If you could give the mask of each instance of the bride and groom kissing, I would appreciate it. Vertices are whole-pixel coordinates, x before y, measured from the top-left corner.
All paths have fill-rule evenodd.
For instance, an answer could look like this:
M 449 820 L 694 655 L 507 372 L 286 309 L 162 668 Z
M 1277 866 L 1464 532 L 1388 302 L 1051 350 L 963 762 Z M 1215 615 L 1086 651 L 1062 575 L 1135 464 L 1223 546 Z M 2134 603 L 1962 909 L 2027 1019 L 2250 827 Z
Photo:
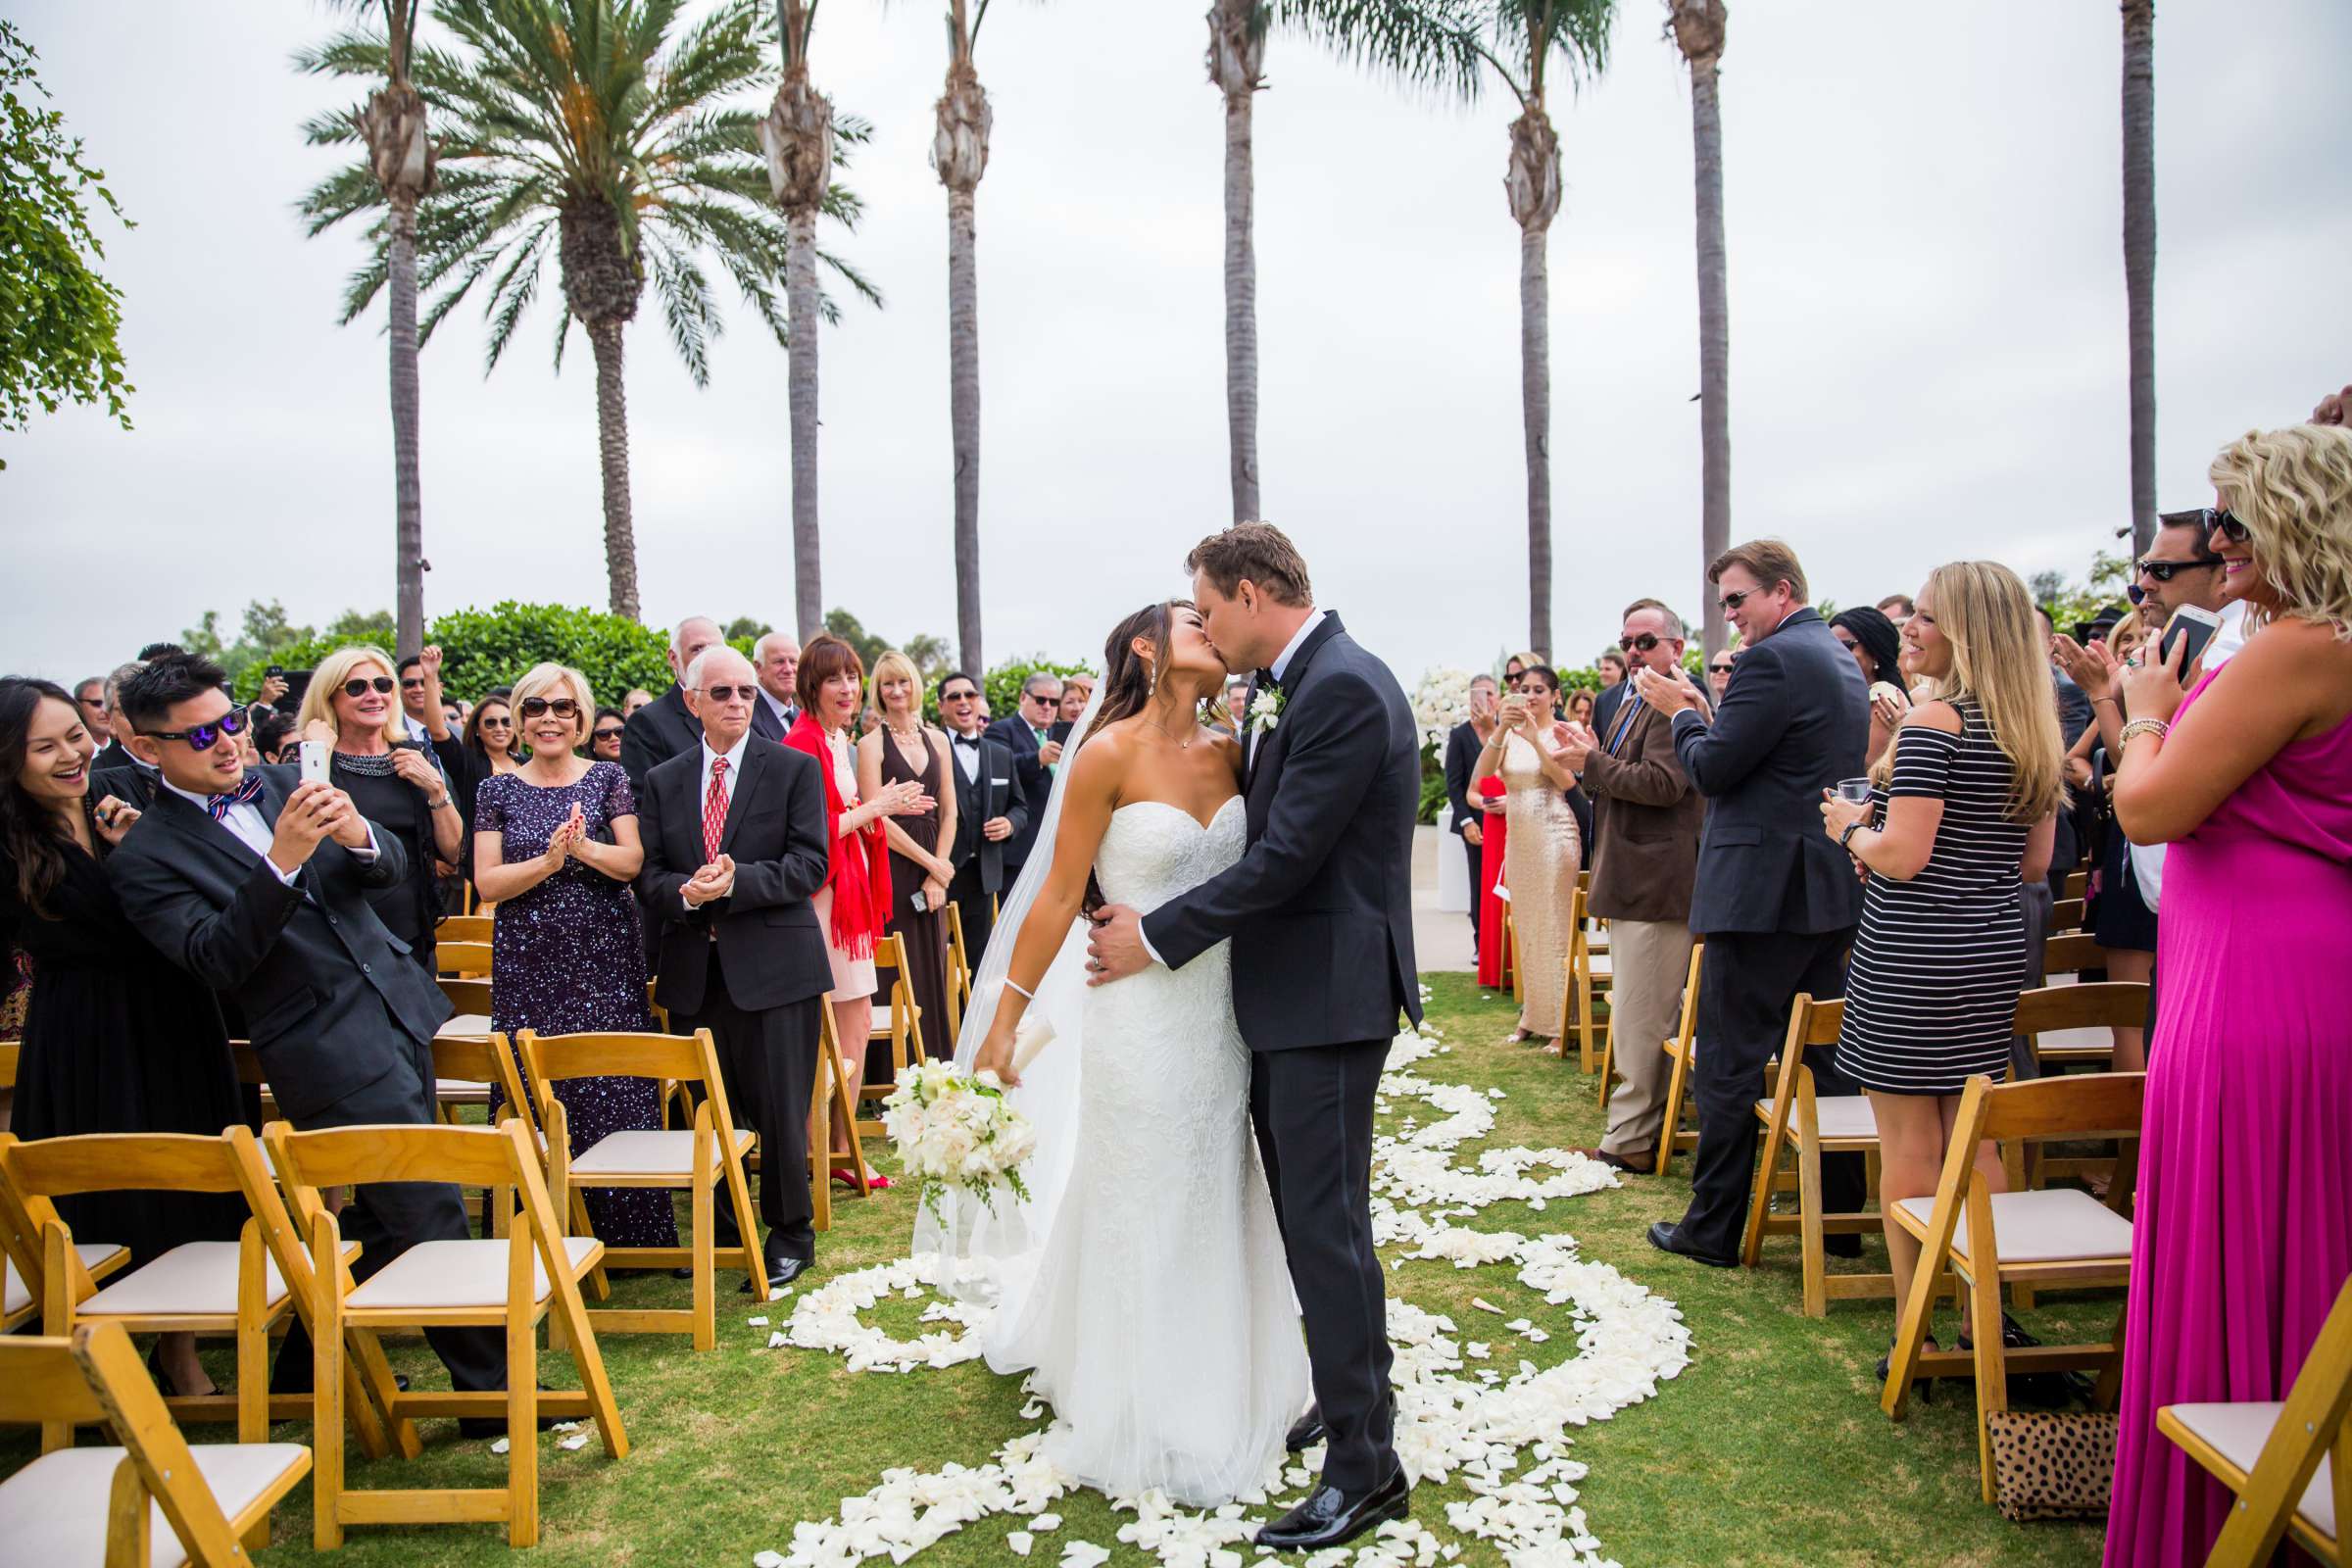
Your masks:
M 1056 1416 L 1045 1451 L 1067 1473 L 1116 1498 L 1155 1489 L 1189 1506 L 1214 1506 L 1259 1491 L 1288 1449 L 1325 1445 L 1321 1480 L 1255 1543 L 1288 1550 L 1332 1547 L 1409 1510 L 1409 1484 L 1395 1453 L 1383 1269 L 1374 1248 L 1368 1199 L 1375 1095 L 1400 1011 L 1420 1017 L 1410 919 L 1410 848 L 1420 790 L 1419 737 L 1396 677 L 1313 602 L 1305 561 L 1276 527 L 1249 521 L 1206 538 L 1187 558 L 1195 597 L 1140 610 L 1109 635 L 1104 674 L 1054 786 L 1034 855 L 1003 911 L 958 1040 L 958 1062 L 997 1074 L 1040 1134 L 1025 1211 L 977 1250 L 991 1250 L 1001 1300 L 986 1351 L 999 1373 L 1026 1372 Z M 1229 668 L 1256 671 L 1249 723 L 1232 738 L 1201 725 L 1200 708 L 1222 692 Z

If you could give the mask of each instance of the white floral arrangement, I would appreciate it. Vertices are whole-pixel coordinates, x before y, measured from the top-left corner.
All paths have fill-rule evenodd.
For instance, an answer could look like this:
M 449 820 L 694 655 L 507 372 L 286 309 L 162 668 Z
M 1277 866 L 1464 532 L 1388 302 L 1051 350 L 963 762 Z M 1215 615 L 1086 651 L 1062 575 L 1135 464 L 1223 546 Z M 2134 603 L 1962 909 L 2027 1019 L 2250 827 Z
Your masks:
M 994 1072 L 972 1075 L 950 1062 L 926 1061 L 909 1067 L 884 1102 L 884 1124 L 906 1173 L 921 1182 L 921 1204 L 944 1222 L 943 1198 L 950 1187 L 963 1190 L 994 1210 L 998 1187 L 1008 1188 L 1018 1201 L 1027 1202 L 1029 1195 L 1019 1169 L 1037 1148 L 1034 1128 L 1006 1101 Z
M 1452 729 L 1470 718 L 1470 684 L 1473 678 L 1472 672 L 1448 666 L 1431 668 L 1425 673 L 1412 699 L 1413 715 L 1425 745 L 1442 745 Z

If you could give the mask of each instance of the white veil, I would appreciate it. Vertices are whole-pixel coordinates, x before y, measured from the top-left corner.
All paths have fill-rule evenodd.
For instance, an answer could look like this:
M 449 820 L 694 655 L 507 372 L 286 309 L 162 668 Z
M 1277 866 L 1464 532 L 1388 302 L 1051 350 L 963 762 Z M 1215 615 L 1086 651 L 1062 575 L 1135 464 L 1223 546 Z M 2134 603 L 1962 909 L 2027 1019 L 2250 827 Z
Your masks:
M 1037 1034 L 1050 1028 L 1051 1042 L 1018 1067 L 1021 1084 L 1007 1092 L 1007 1100 L 1035 1128 L 1038 1146 L 1020 1172 L 1030 1195 L 1025 1203 L 1000 1189 L 993 1207 L 955 1188 L 947 1190 L 938 1214 L 919 1204 L 912 1238 L 914 1256 L 936 1255 L 966 1267 L 943 1271 L 942 1283 L 955 1294 L 992 1293 L 1011 1263 L 1042 1249 L 1069 1176 L 1077 1138 L 1083 1014 L 1086 998 L 1086 922 L 1075 921 L 1022 1014 L 1022 1052 Z M 955 1057 L 956 1067 L 970 1070 L 994 1021 L 1013 951 L 1030 910 L 1053 870 L 1057 830 L 1076 750 L 1100 711 L 1107 687 L 1100 683 L 1072 730 L 1037 829 L 1034 847 L 1013 888 L 1004 896 L 988 945 L 973 975 L 970 1005 L 963 1011 Z

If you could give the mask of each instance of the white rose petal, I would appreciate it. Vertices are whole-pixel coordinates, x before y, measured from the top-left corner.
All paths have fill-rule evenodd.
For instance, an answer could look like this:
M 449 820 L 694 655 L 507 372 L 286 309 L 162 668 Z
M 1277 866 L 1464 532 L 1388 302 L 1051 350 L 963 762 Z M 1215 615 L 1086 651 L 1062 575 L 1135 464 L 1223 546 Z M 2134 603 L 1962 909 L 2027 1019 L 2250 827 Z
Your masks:
M 1034 1538 L 1030 1533 L 1023 1531 L 1012 1531 L 1004 1539 L 1005 1545 L 1016 1555 L 1026 1558 L 1030 1553 L 1034 1544 Z

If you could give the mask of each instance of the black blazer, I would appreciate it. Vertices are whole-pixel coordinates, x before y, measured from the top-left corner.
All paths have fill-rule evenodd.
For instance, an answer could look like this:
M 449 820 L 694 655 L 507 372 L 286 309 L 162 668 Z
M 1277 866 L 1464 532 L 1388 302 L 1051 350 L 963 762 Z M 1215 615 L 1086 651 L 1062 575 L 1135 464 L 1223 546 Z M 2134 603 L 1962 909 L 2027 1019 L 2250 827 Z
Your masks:
M 1412 841 L 1420 795 L 1420 740 L 1407 701 L 1389 668 L 1347 635 L 1337 615 L 1327 614 L 1291 661 L 1281 720 L 1259 739 L 1244 781 L 1250 849 L 1236 865 L 1144 916 L 1148 943 L 1170 967 L 1180 967 L 1221 939 L 1231 938 L 1234 1004 L 1246 1041 L 1254 1052 L 1389 1039 L 1396 1032 L 1400 1007 L 1417 1023 L 1421 1017 L 1412 929 Z
M 954 784 L 958 811 L 956 836 L 949 855 L 951 864 L 958 869 L 978 858 L 981 890 L 996 894 L 1004 889 L 1006 847 L 1021 840 L 1028 828 L 1031 812 L 1021 774 L 1009 750 L 984 732 L 980 739 L 979 782 L 967 781 L 956 754 L 956 740 L 951 736 L 948 765 Z M 981 835 L 982 823 L 996 816 L 1007 817 L 1013 830 L 1006 840 L 991 842 Z
M 1467 721 L 1455 726 L 1448 734 L 1444 762 L 1444 774 L 1453 814 L 1449 831 L 1459 836 L 1475 812 L 1483 821 L 1483 815 L 1468 795 L 1478 757 L 1483 748 L 1474 726 Z
M 1017 870 L 1030 858 L 1051 792 L 1054 777 L 1040 759 L 1042 749 L 1036 735 L 1025 719 L 1016 714 L 994 720 L 983 734 L 1004 748 L 1012 759 L 1021 792 L 1028 805 L 1027 818 L 1016 826 L 1016 832 L 1001 846 L 1002 862 Z
M 1607 739 L 1620 706 L 1628 695 L 1631 683 L 1630 678 L 1613 686 L 1605 688 L 1596 695 L 1592 728 L 1604 744 Z
M 1821 791 L 1865 771 L 1869 725 L 1867 688 L 1858 667 L 1816 612 L 1808 608 L 1795 612 L 1768 637 L 1742 648 L 1711 726 L 1688 710 L 1675 715 L 1672 732 L 1679 760 L 1695 788 L 1711 802 L 1703 829 L 1690 926 L 1694 933 L 1744 932 L 1829 933 L 1858 924 L 1864 896 L 1848 855 L 1822 832 Z
M 142 810 L 148 807 L 158 791 L 156 771 L 127 759 L 118 767 L 104 763 L 105 752 L 101 752 L 90 766 L 87 797 L 94 804 L 111 795 Z
M 376 828 L 377 856 L 368 864 L 331 841 L 320 843 L 292 885 L 220 824 L 176 793 L 161 788 L 106 865 L 125 916 L 169 958 L 239 1004 L 275 1099 L 297 1124 L 332 1106 L 365 1108 L 369 1087 L 397 1072 L 416 1072 L 419 1052 L 454 1010 L 442 993 L 370 908 L 368 891 L 399 885 L 407 873 L 406 855 L 394 834 Z M 295 767 L 273 764 L 253 769 L 265 785 L 258 807 L 272 825 L 300 776 Z M 399 1091 L 400 1105 L 414 1102 L 413 1079 Z
M 705 1006 L 709 965 L 697 949 L 715 941 L 729 998 L 739 1009 L 760 1010 L 821 996 L 833 987 L 830 960 L 811 899 L 826 881 L 830 861 L 823 781 L 813 758 L 753 736 L 747 740 L 719 846 L 737 864 L 733 893 L 688 911 L 680 890 L 705 861 L 702 817 L 702 743 L 653 768 L 639 799 L 644 860 L 635 885 L 639 900 L 659 934 L 658 1002 L 671 1011 L 692 1016 Z
M 799 710 L 796 704 L 786 704 L 787 716 L 779 720 L 763 693 L 754 699 L 751 731 L 756 737 L 780 744 L 797 718 Z
M 635 792 L 642 798 L 647 777 L 656 765 L 699 746 L 702 733 L 699 720 L 687 710 L 681 688 L 674 681 L 667 691 L 625 719 L 619 761 Z M 755 723 L 761 704 L 755 700 Z

